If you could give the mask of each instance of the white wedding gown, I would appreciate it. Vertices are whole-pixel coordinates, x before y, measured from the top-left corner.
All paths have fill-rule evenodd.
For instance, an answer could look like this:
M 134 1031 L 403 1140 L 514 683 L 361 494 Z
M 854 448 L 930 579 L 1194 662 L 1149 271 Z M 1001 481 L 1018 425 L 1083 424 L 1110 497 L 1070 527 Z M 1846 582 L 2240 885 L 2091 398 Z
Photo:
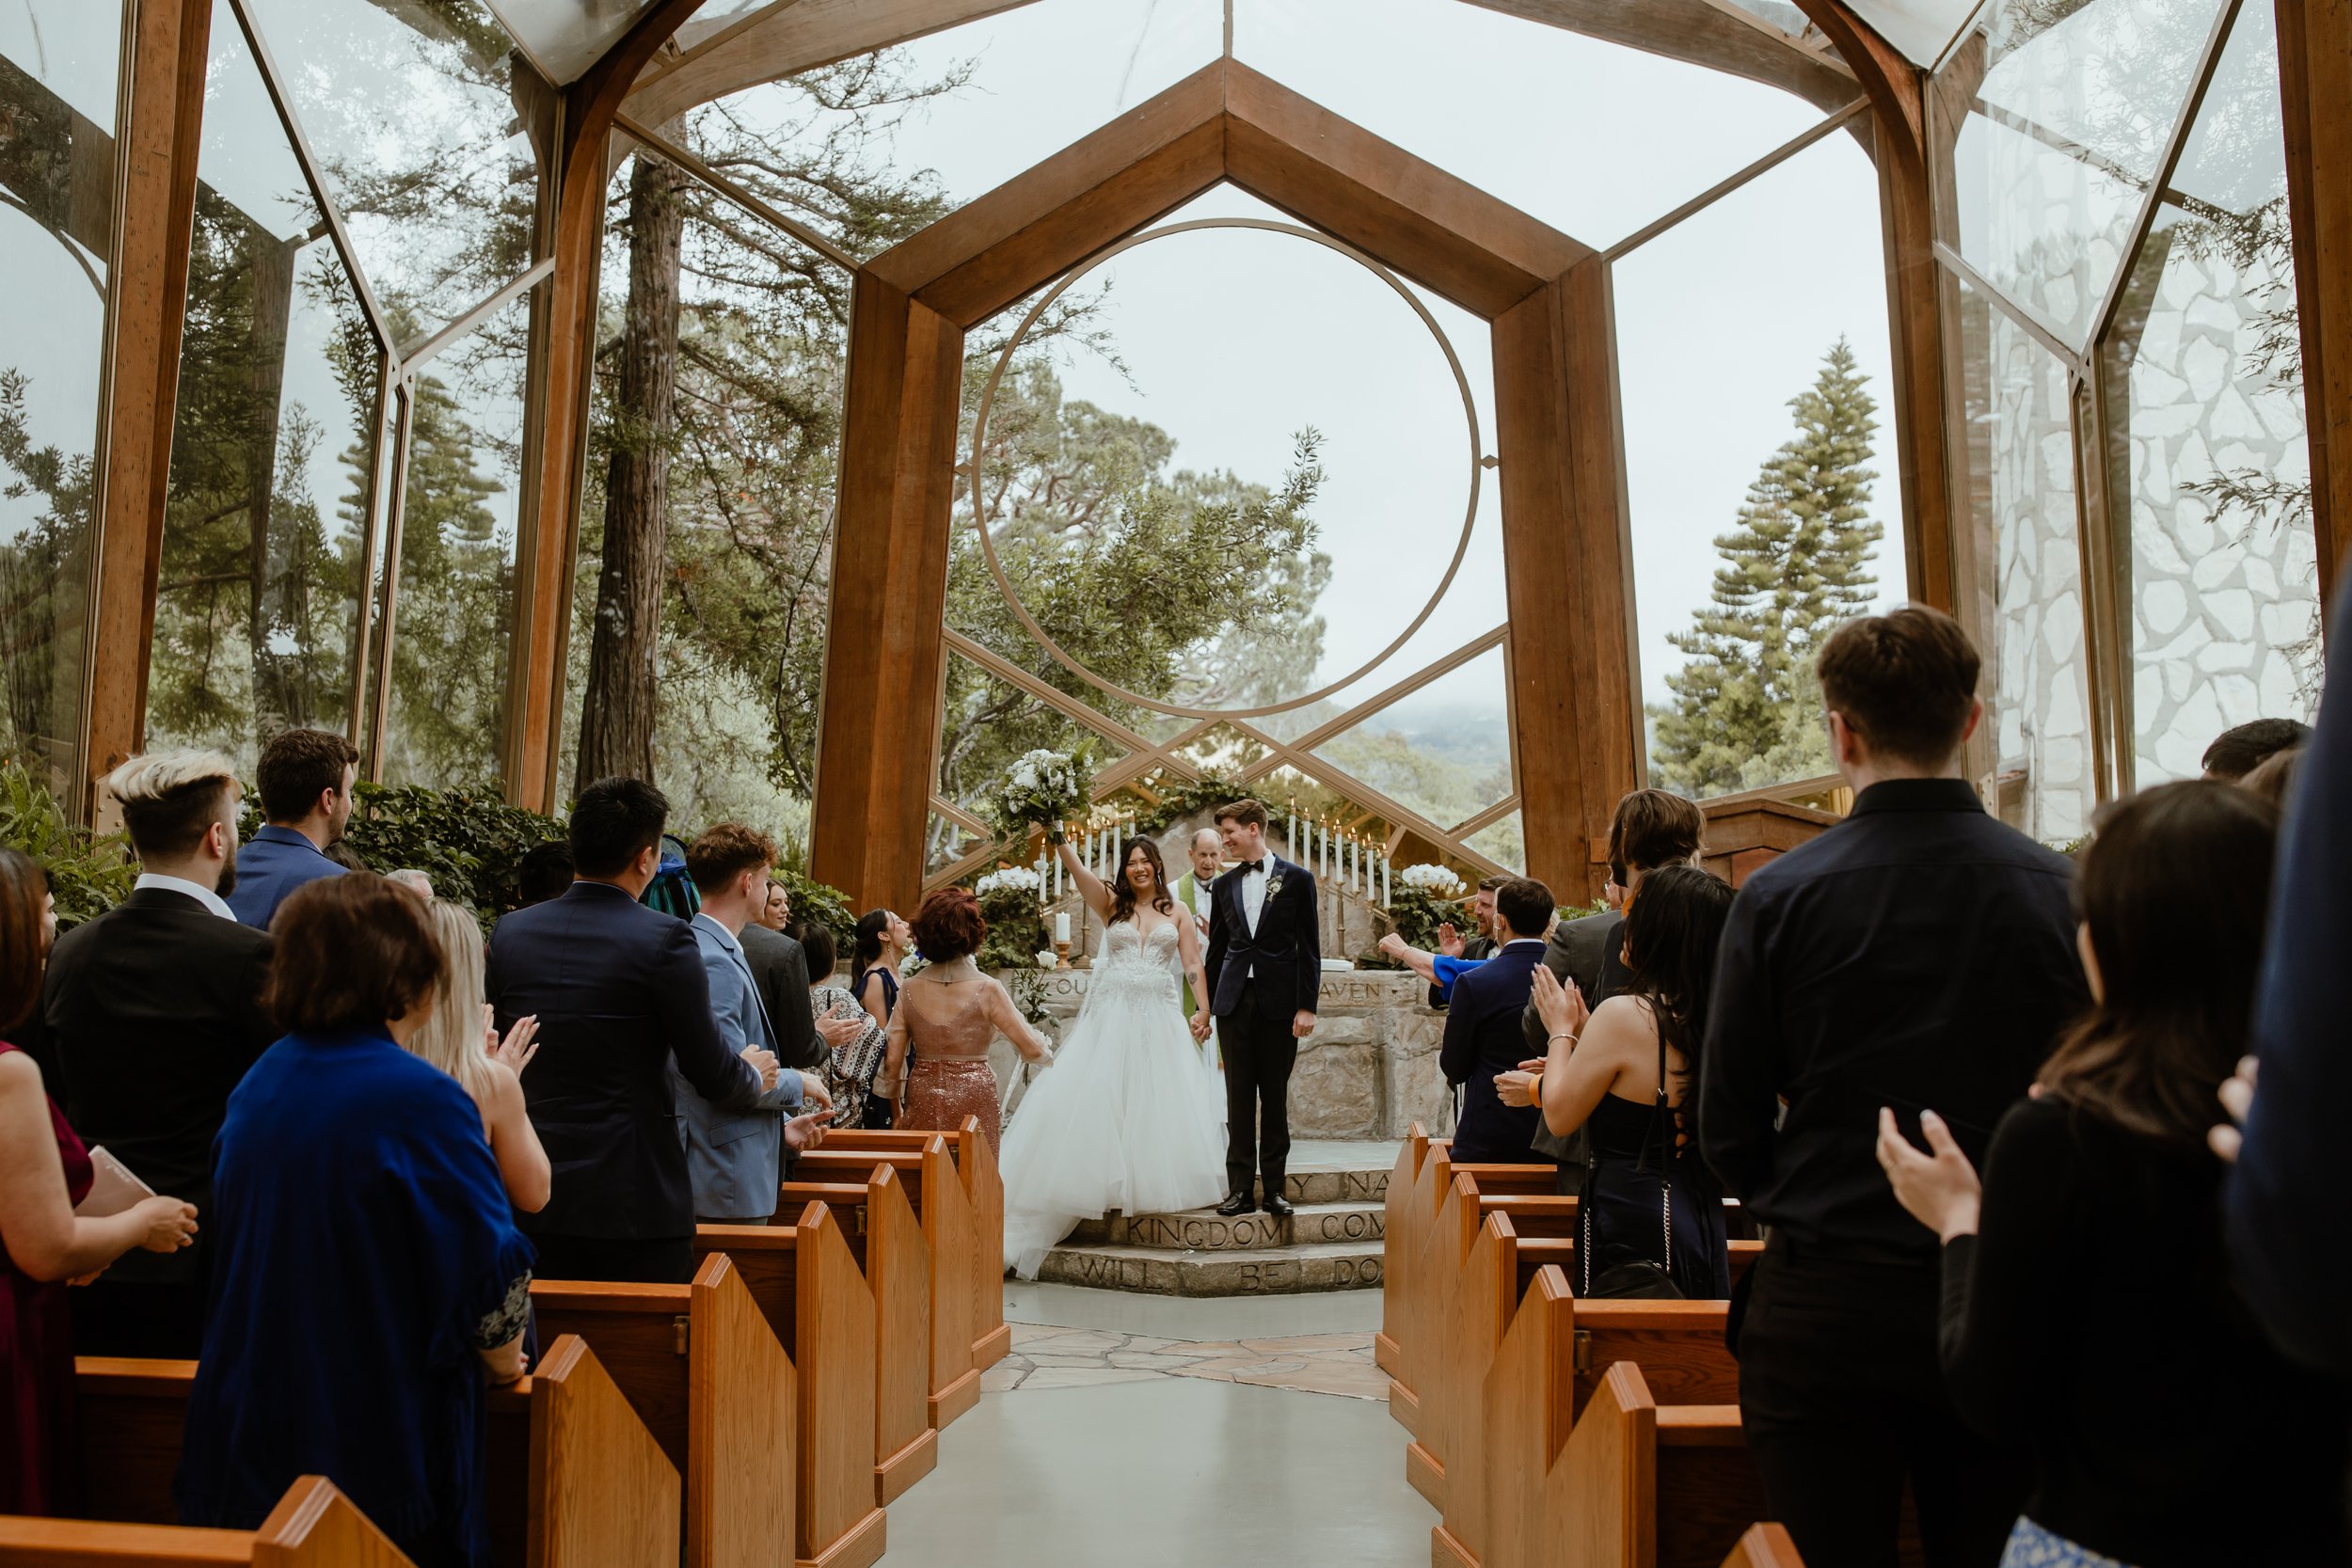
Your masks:
M 1000 1158 L 1005 1207 L 1004 1254 L 1023 1279 L 1035 1279 L 1045 1255 L 1081 1221 L 1116 1210 L 1131 1214 L 1184 1211 L 1216 1204 L 1225 1196 L 1223 1092 L 1219 1077 L 1192 1035 L 1181 1001 L 1178 932 L 1171 922 L 1142 937 L 1132 921 L 1109 927 L 1094 963 L 1086 1002 L 1057 1051 L 1055 1063 L 1031 1081 L 1004 1134 Z

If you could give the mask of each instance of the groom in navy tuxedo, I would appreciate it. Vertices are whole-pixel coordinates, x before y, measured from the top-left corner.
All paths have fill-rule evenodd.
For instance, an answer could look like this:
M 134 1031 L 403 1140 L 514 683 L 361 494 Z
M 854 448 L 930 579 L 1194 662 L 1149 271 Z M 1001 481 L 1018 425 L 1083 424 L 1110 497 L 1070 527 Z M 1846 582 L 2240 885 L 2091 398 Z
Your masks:
M 1215 819 L 1226 852 L 1240 863 L 1213 883 L 1204 975 L 1209 993 L 1195 1019 L 1196 1034 L 1204 1036 L 1214 1017 L 1223 1051 L 1228 1099 L 1228 1198 L 1217 1212 L 1232 1217 L 1253 1208 L 1253 1180 L 1262 1177 L 1264 1212 L 1281 1217 L 1294 1212 L 1283 1189 L 1289 1146 L 1287 1090 L 1300 1041 L 1314 1029 L 1322 963 L 1314 880 L 1308 869 L 1270 854 L 1265 845 L 1266 811 L 1253 799 L 1220 807 Z

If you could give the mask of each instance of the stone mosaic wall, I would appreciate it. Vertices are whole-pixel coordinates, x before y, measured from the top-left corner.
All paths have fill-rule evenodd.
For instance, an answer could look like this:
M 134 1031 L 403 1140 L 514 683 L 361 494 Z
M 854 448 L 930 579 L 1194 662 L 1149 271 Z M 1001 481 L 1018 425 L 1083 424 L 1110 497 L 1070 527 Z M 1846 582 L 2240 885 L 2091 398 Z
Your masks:
M 2250 363 L 2266 312 L 2292 299 L 2290 283 L 2261 264 L 2242 272 L 2183 227 L 2172 238 L 2129 372 L 2129 498 L 2131 512 L 2136 768 L 2138 784 L 2198 774 L 2202 750 L 2219 731 L 2258 717 L 2310 718 L 2315 706 L 2317 579 L 2313 535 L 2307 515 L 2297 527 L 2234 508 L 2223 511 L 2194 487 L 2219 473 L 2254 471 L 2288 486 L 2308 482 L 2308 456 L 2300 386 L 2280 386 Z

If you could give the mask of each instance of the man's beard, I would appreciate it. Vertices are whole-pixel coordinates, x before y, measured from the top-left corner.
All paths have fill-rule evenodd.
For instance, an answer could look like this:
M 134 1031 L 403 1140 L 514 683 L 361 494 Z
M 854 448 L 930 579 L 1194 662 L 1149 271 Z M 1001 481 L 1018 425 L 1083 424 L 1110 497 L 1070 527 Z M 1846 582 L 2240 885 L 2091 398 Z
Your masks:
M 236 884 L 237 865 L 233 855 L 224 862 L 215 890 L 216 895 L 225 900 L 232 892 Z

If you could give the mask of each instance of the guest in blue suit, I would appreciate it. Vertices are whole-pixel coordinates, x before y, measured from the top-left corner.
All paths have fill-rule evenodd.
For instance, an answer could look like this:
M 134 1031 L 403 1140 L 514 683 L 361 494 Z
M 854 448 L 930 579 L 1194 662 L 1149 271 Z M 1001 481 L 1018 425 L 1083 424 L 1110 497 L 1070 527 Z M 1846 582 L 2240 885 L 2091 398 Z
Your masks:
M 671 1086 L 670 1064 L 701 1099 L 723 1110 L 751 1112 L 781 1076 L 771 1052 L 730 1045 L 713 1014 L 708 978 L 691 926 L 637 901 L 655 874 L 669 802 L 642 780 L 608 779 L 588 785 L 576 803 L 567 829 L 578 879 L 564 896 L 504 915 L 490 939 L 485 987 L 501 1032 L 527 1015 L 539 1018 L 538 1053 L 523 1081 L 530 1115 L 553 1168 L 548 1205 L 524 1222 L 538 1246 L 543 1278 L 682 1283 L 692 1276 L 694 1207 Z
M 313 880 L 344 875 L 348 868 L 326 856 L 326 848 L 342 835 L 353 807 L 358 751 L 344 736 L 313 729 L 290 729 L 272 738 L 263 750 L 257 772 L 264 824 L 238 854 L 232 886 L 222 890 L 237 920 L 249 927 L 266 930 L 280 905 L 296 890 Z
M 533 1250 L 514 1224 L 476 1104 L 456 1082 L 401 1044 L 432 1017 L 442 960 L 423 902 L 373 873 L 308 884 L 288 901 L 271 965 L 267 1005 L 288 1033 L 262 1055 L 231 1096 L 216 1146 L 213 1205 L 202 1220 L 215 1255 L 205 1336 L 189 1400 L 176 1497 L 189 1525 L 255 1528 L 300 1475 L 329 1478 L 419 1568 L 479 1568 L 489 1561 L 484 1384 L 520 1377 Z
M 787 1068 L 751 1111 L 729 1111 L 713 1105 L 697 1092 L 672 1062 L 670 1072 L 679 1131 L 685 1144 L 695 1217 L 702 1223 L 767 1224 L 776 1211 L 787 1142 L 787 1118 L 830 1110 L 830 1098 L 820 1080 Z M 730 1048 L 775 1051 L 778 1037 L 739 941 L 740 932 L 766 901 L 774 854 L 773 841 L 740 823 L 725 822 L 708 829 L 690 846 L 684 861 L 699 895 L 699 908 L 690 923 L 708 979 L 714 1017 Z M 805 1147 L 820 1128 L 820 1117 L 813 1114 L 795 1132 L 795 1147 Z
M 1498 952 L 1486 961 L 1454 978 L 1440 1053 L 1440 1067 L 1449 1084 L 1467 1085 L 1451 1151 L 1456 1163 L 1547 1163 L 1534 1148 L 1542 1115 L 1534 1106 L 1505 1106 L 1496 1096 L 1495 1076 L 1518 1069 L 1526 1051 L 1520 1018 L 1532 996 L 1534 970 L 1543 961 L 1545 939 L 1556 908 L 1549 889 L 1541 882 L 1523 878 L 1511 879 L 1495 891 Z

